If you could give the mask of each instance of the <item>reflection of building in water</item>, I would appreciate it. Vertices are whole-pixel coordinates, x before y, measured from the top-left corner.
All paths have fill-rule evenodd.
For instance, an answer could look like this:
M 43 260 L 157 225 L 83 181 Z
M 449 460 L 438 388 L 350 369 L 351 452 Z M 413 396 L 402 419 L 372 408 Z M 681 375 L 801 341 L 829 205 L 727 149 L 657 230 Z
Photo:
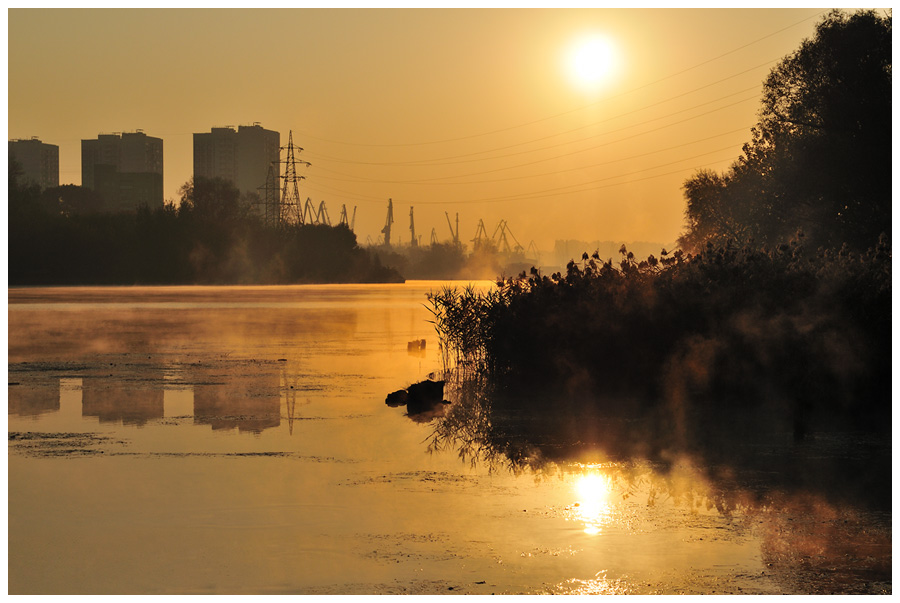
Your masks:
M 208 425 L 217 430 L 238 428 L 240 432 L 259 433 L 265 429 L 280 426 L 280 408 L 279 375 L 243 375 L 238 379 L 210 375 L 207 384 L 194 385 L 194 424 Z M 224 383 L 208 383 L 215 380 L 224 380 Z
M 51 412 L 56 412 L 60 410 L 60 379 L 52 379 L 46 382 L 36 383 L 21 382 L 8 387 L 8 413 L 21 416 L 29 416 L 36 417 L 41 414 Z
M 143 425 L 151 420 L 164 418 L 164 392 L 161 379 L 157 382 L 144 382 L 135 387 L 127 387 L 123 381 L 110 378 L 85 377 L 82 382 L 82 415 L 86 417 L 96 417 L 103 423 L 120 421 L 127 425 Z
M 411 356 L 422 358 L 426 356 L 426 339 L 418 339 L 408 342 L 408 348 L 407 346 L 408 354 Z

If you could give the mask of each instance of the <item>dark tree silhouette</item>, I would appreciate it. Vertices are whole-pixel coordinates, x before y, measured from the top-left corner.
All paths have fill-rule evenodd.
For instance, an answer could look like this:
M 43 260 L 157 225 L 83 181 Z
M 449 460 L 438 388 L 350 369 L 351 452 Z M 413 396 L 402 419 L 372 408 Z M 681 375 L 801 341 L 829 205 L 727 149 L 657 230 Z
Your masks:
M 9 285 L 144 284 L 222 284 L 336 282 L 394 282 L 402 279 L 396 271 L 382 266 L 376 259 L 357 246 L 356 237 L 346 226 L 300 225 L 265 226 L 253 213 L 234 185 L 221 179 L 188 181 L 181 189 L 181 202 L 177 209 L 172 201 L 161 208 L 140 207 L 136 212 L 107 213 L 95 211 L 99 200 L 91 191 L 70 185 L 48 190 L 42 195 L 37 187 L 20 184 L 21 169 L 11 160 L 9 176 Z
M 687 226 L 680 242 L 685 249 L 697 249 L 708 240 L 719 246 L 728 239 L 774 246 L 802 230 L 812 245 L 838 248 L 845 243 L 860 251 L 874 245 L 882 231 L 890 235 L 891 169 L 891 18 L 870 10 L 850 14 L 832 10 L 817 26 L 815 36 L 776 66 L 765 81 L 758 125 L 752 130 L 752 140 L 744 145 L 742 157 L 722 176 L 703 171 L 685 182 Z
M 40 197 L 41 206 L 51 213 L 58 213 L 62 215 L 71 215 L 97 213 L 105 210 L 104 199 L 95 191 L 81 186 L 69 184 L 43 190 Z
M 233 183 L 221 178 L 201 178 L 191 178 L 180 188 L 180 208 L 183 212 L 190 213 L 199 220 L 220 223 L 247 219 L 250 213 L 249 206 L 241 201 L 241 195 L 239 190 Z

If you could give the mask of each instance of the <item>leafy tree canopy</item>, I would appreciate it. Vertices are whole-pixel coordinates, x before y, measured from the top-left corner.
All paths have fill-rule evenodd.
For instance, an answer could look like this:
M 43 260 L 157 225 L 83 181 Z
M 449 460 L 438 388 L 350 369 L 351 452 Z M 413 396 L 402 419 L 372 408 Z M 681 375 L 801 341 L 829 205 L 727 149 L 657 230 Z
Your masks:
M 685 249 L 697 249 L 709 240 L 717 245 L 728 239 L 774 246 L 802 230 L 812 244 L 836 248 L 845 243 L 860 250 L 873 245 L 882 231 L 890 235 L 891 197 L 891 17 L 871 10 L 851 14 L 833 10 L 817 25 L 815 35 L 777 65 L 765 80 L 759 120 L 738 161 L 722 175 L 702 170 L 685 183 L 687 229 L 680 242 Z
M 64 215 L 74 215 L 88 213 L 97 213 L 105 210 L 103 198 L 95 191 L 81 186 L 70 184 L 65 184 L 60 186 L 46 189 L 41 194 L 41 205 L 49 212 L 55 212 Z
M 180 188 L 180 210 L 185 213 L 190 214 L 204 221 L 220 223 L 249 218 L 249 207 L 242 203 L 239 189 L 230 181 L 220 178 L 205 178 L 199 177 L 190 179 Z

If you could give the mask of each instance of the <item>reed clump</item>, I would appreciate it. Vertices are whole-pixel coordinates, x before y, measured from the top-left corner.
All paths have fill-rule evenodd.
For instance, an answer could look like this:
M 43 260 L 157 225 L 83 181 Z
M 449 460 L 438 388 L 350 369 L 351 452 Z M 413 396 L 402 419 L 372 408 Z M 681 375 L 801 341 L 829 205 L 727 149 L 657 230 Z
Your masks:
M 456 449 L 464 460 L 525 471 L 590 457 L 615 461 L 648 460 L 665 469 L 674 459 L 689 458 L 717 485 L 741 475 L 752 481 L 764 475 L 760 490 L 813 491 L 837 500 L 850 500 L 879 509 L 890 502 L 891 380 L 891 259 L 886 237 L 864 255 L 845 249 L 808 251 L 801 237 L 771 250 L 726 245 L 690 255 L 677 251 L 639 261 L 623 247 L 618 263 L 585 254 L 580 262 L 570 262 L 565 274 L 541 275 L 537 270 L 497 282 L 498 287 L 482 293 L 471 287 L 441 289 L 428 296 L 440 342 L 450 407 L 434 427 L 428 446 L 432 450 Z
M 577 414 L 596 412 L 625 417 L 664 411 L 666 438 L 692 440 L 711 428 L 721 432 L 746 429 L 748 417 L 739 413 L 752 409 L 753 421 L 792 431 L 799 439 L 819 420 L 845 425 L 848 420 L 866 430 L 890 426 L 891 290 L 890 250 L 885 236 L 865 254 L 820 249 L 810 252 L 800 236 L 772 250 L 730 244 L 693 254 L 665 252 L 639 260 L 623 246 L 618 262 L 584 254 L 580 262 L 570 261 L 564 274 L 542 275 L 536 270 L 498 281 L 497 289 L 480 293 L 473 288 L 446 288 L 428 295 L 445 367 L 464 374 L 478 375 L 485 387 L 515 410 Z

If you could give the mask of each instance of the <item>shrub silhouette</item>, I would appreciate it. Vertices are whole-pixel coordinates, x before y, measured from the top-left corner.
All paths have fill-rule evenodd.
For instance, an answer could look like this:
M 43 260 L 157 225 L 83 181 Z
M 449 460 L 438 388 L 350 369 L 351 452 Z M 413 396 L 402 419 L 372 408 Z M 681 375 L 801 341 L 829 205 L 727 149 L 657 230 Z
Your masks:
M 480 295 L 471 290 L 444 289 L 429 296 L 446 366 L 482 374 L 495 392 L 521 406 L 578 412 L 587 408 L 623 416 L 658 408 L 677 413 L 748 408 L 765 409 L 770 425 L 801 432 L 816 421 L 850 421 L 867 428 L 879 428 L 890 414 L 890 256 L 885 238 L 866 254 L 820 250 L 809 255 L 800 238 L 770 251 L 727 245 L 695 254 L 665 253 L 639 261 L 623 248 L 619 265 L 589 257 L 569 264 L 565 275 L 542 276 L 539 272 L 503 280 L 497 290 Z
M 182 188 L 182 203 L 176 208 L 172 202 L 159 209 L 139 208 L 136 212 L 111 214 L 72 209 L 73 203 L 48 203 L 34 187 L 19 187 L 15 166 L 10 170 L 9 241 L 9 285 L 146 284 L 256 284 L 354 282 L 394 282 L 402 280 L 398 272 L 384 267 L 370 254 L 358 247 L 355 235 L 345 226 L 304 225 L 266 226 L 243 205 L 236 188 L 222 179 L 191 181 Z M 91 199 L 90 195 L 71 186 L 61 191 L 49 191 L 50 198 L 65 193 L 67 199 Z

